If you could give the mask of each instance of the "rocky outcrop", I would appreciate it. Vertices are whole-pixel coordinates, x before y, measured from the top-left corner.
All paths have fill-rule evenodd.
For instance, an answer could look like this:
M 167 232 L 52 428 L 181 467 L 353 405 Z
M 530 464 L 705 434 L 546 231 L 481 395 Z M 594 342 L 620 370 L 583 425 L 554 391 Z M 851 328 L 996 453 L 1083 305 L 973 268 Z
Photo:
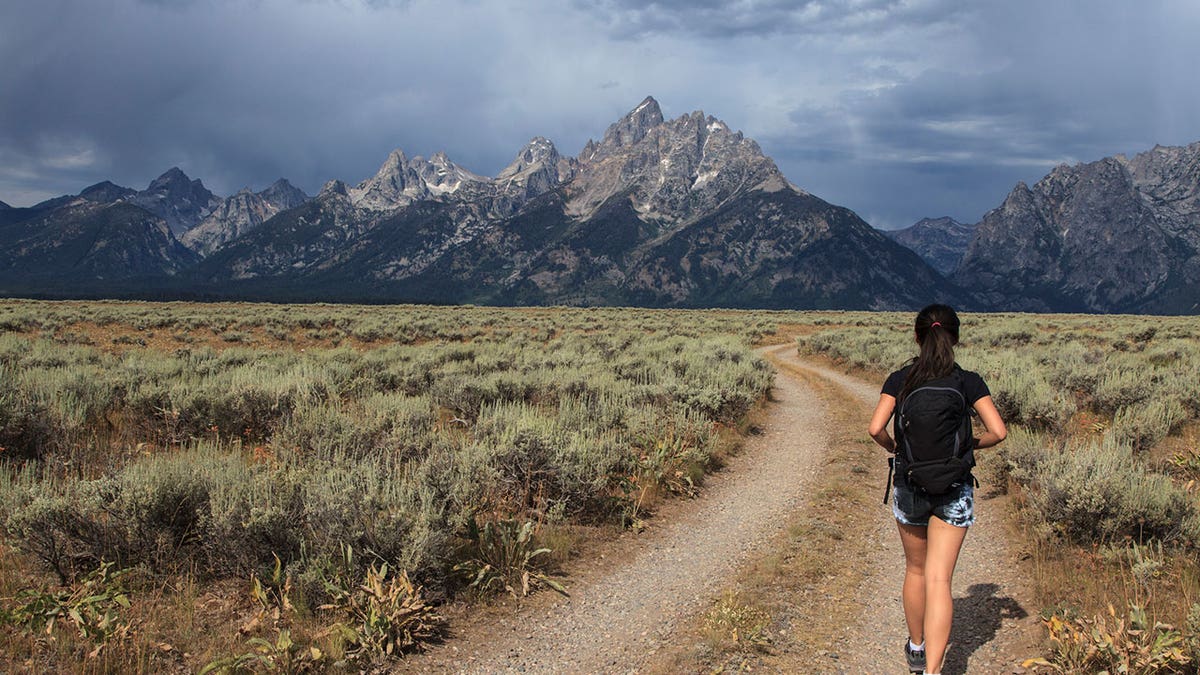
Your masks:
M 97 203 L 111 203 L 127 199 L 137 194 L 135 190 L 113 184 L 109 181 L 104 181 L 86 188 L 80 192 L 79 197 Z
M 197 225 L 183 234 L 179 239 L 188 248 L 204 257 L 229 242 L 255 229 L 268 219 L 283 211 L 299 206 L 309 199 L 307 195 L 284 179 L 280 179 L 263 191 L 256 193 L 247 188 L 224 200 Z
M 486 180 L 451 162 L 444 153 L 437 153 L 427 160 L 419 155 L 409 160 L 401 149 L 391 152 L 375 176 L 348 190 L 351 202 L 356 207 L 377 211 L 393 210 L 407 206 L 415 202 L 454 193 L 468 184 L 486 182 Z
M 204 187 L 200 179 L 192 180 L 177 167 L 173 167 L 150 183 L 148 188 L 128 198 L 129 202 L 141 207 L 165 220 L 173 234 L 178 237 L 199 223 L 209 214 L 220 205 L 221 201 L 218 197 Z
M 962 258 L 975 232 L 975 226 L 961 223 L 949 217 L 922 219 L 910 227 L 898 230 L 882 231 L 890 238 L 915 252 L 941 274 L 949 275 L 955 270 Z
M 311 199 L 304 191 L 291 184 L 288 180 L 280 178 L 265 189 L 258 193 L 266 202 L 281 211 L 296 207 Z
M 567 210 L 573 216 L 587 218 L 608 200 L 619 194 L 626 194 L 641 218 L 667 224 L 683 222 L 699 214 L 713 210 L 735 195 L 753 190 L 777 190 L 790 187 L 773 161 L 764 155 L 756 143 L 731 130 L 721 121 L 697 111 L 668 122 L 664 121 L 659 105 L 653 98 L 647 98 L 639 106 L 609 127 L 600 143 L 589 141 L 578 158 L 578 175 L 569 187 Z
M 494 209 L 499 213 L 507 215 L 529 200 L 548 192 L 573 179 L 577 170 L 577 161 L 562 157 L 552 142 L 542 137 L 535 137 L 521 150 L 510 164 L 495 177 L 494 182 L 498 193 L 506 197 L 508 213 L 503 213 L 504 208 Z
M 1018 184 L 1001 206 L 985 215 L 954 277 L 961 285 L 974 289 L 984 302 L 997 309 L 1038 311 L 1135 312 L 1200 312 L 1200 147 L 1199 143 L 1184 147 L 1159 147 L 1130 159 L 1119 156 L 1084 164 L 1057 167 L 1033 186 Z

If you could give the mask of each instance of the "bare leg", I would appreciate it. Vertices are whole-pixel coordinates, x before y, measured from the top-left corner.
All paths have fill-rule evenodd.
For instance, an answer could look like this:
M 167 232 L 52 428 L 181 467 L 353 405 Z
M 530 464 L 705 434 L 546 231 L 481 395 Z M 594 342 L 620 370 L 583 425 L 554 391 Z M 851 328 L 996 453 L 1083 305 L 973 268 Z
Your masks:
M 925 640 L 924 629 L 926 609 L 926 572 L 927 528 L 923 526 L 906 525 L 897 522 L 905 555 L 906 566 L 902 592 L 903 606 L 910 639 L 916 644 L 920 644 Z
M 927 550 L 924 567 L 925 597 L 925 609 L 924 622 L 926 647 L 927 673 L 940 673 L 950 634 L 953 612 L 951 589 L 952 577 L 959 553 L 968 528 L 955 527 L 934 516 L 930 520 L 927 530 Z

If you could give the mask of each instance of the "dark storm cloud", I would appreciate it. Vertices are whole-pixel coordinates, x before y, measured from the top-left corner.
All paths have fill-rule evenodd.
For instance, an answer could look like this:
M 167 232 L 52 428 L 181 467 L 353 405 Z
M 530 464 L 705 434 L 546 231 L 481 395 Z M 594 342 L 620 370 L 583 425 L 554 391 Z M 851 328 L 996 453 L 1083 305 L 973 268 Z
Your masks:
M 1191 85 L 1199 55 L 1199 6 L 1180 2 L 963 2 L 956 0 L 696 1 L 504 2 L 408 0 L 53 0 L 0 7 L 0 199 L 20 206 L 107 179 L 138 188 L 174 164 L 221 194 L 287 177 L 311 193 L 332 177 L 356 182 L 373 173 L 392 148 L 401 147 L 411 156 L 442 150 L 471 171 L 494 175 L 532 135 L 547 136 L 569 155 L 648 94 L 657 97 L 669 118 L 702 108 L 755 138 L 794 183 L 886 227 L 904 226 L 922 216 L 947 215 L 972 222 L 998 203 L 1017 180 L 1035 181 L 1056 164 L 1200 140 L 1200 89 Z
M 997 205 L 1018 180 L 1034 182 L 1056 165 L 1151 149 L 1154 144 L 1184 144 L 1200 140 L 1200 90 L 1183 85 L 1200 52 L 1189 37 L 1200 25 L 1196 11 L 1165 12 L 1162 5 L 1150 4 L 1135 12 L 1118 5 L 1113 11 L 1084 13 L 1063 3 L 1025 14 L 989 7 L 973 14 L 958 29 L 973 40 L 953 58 L 910 77 L 892 77 L 886 86 L 843 90 L 831 101 L 794 108 L 788 130 L 762 138 L 792 180 L 834 201 L 850 205 L 878 226 L 902 227 L 924 216 L 950 215 L 970 223 L 979 219 L 987 209 Z
M 429 18 L 402 12 L 401 2 L 382 10 L 360 3 L 53 2 L 18 8 L 8 3 L 0 11 L 0 48 L 9 67 L 0 76 L 0 183 L 7 197 L 13 192 L 75 192 L 83 180 L 109 178 L 138 187 L 174 164 L 227 194 L 248 182 L 260 188 L 282 174 L 314 192 L 329 177 L 359 180 L 373 171 L 393 147 L 402 146 L 411 154 L 428 154 L 442 148 L 470 161 L 501 162 L 493 147 L 482 150 L 461 129 L 486 130 L 495 111 L 488 71 L 456 57 L 453 26 L 428 26 Z M 471 30 L 471 17 L 449 12 L 443 16 Z M 481 52 L 491 46 L 488 40 L 478 41 Z
M 651 33 L 687 33 L 708 37 L 787 34 L 828 35 L 849 32 L 860 34 L 947 21 L 955 15 L 964 4 L 959 0 L 930 0 L 923 2 L 904 0 L 811 0 L 800 2 L 785 0 L 743 0 L 732 2 L 717 0 L 660 0 L 649 2 L 638 0 L 579 0 L 578 6 L 592 12 L 603 20 L 615 36 L 636 37 Z

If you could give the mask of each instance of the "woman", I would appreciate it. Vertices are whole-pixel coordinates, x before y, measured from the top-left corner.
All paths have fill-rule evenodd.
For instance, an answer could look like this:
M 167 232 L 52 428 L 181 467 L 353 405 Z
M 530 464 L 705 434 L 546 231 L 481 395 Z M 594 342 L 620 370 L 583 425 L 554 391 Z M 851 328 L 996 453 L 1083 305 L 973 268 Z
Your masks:
M 906 477 L 907 452 L 897 453 L 897 441 L 885 430 L 899 402 L 902 406 L 906 396 L 923 385 L 938 380 L 960 392 L 982 421 L 985 431 L 966 448 L 965 457 L 968 466 L 974 464 L 972 449 L 992 447 L 1005 439 L 1006 428 L 983 380 L 978 374 L 960 369 L 955 362 L 953 348 L 959 337 L 959 319 L 953 308 L 936 303 L 922 309 L 915 319 L 915 337 L 921 352 L 912 362 L 887 378 L 869 427 L 870 436 L 888 452 L 895 454 L 896 464 L 893 509 L 905 555 L 906 567 L 902 596 L 909 638 L 904 650 L 911 673 L 940 674 L 949 639 L 953 609 L 950 581 L 968 528 L 974 522 L 973 501 L 974 478 L 968 473 L 943 494 L 931 494 L 909 483 Z M 899 423 L 893 427 L 899 436 Z

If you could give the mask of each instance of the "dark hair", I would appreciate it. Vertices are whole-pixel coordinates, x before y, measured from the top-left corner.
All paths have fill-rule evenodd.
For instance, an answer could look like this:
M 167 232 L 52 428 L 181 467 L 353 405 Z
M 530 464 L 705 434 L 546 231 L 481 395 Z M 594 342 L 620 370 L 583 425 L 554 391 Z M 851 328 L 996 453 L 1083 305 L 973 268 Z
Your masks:
M 950 306 L 942 304 L 931 304 L 922 309 L 917 315 L 914 324 L 916 339 L 920 347 L 920 353 L 913 361 L 904 382 L 899 398 L 903 398 L 914 389 L 928 381 L 949 375 L 955 367 L 954 346 L 958 343 L 960 322 L 956 313 Z

